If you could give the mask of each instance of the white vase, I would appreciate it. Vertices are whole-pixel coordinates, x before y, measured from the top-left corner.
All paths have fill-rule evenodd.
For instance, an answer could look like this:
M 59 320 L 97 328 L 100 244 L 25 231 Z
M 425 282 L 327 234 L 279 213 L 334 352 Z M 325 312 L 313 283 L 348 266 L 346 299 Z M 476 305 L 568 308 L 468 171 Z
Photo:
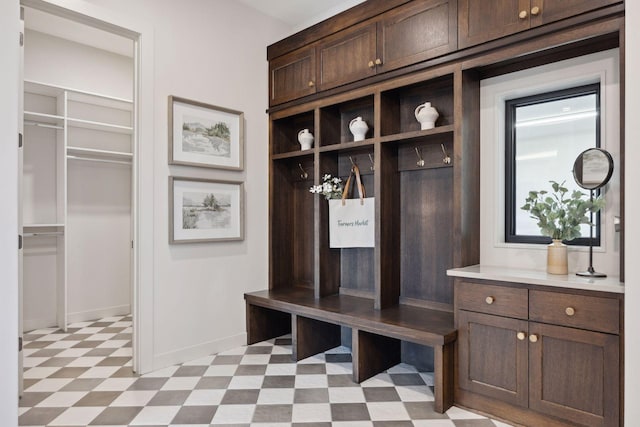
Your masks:
M 568 274 L 567 246 L 557 239 L 553 239 L 552 243 L 547 248 L 547 272 L 551 274 L 564 275 Z
M 416 118 L 420 123 L 421 127 L 421 130 L 431 129 L 435 127 L 435 123 L 439 115 L 436 109 L 432 107 L 430 102 L 426 102 L 420 105 L 416 108 L 414 113 Z
M 357 117 L 349 122 L 349 129 L 354 137 L 354 141 L 360 141 L 364 140 L 367 132 L 369 128 L 366 122 L 361 117 Z
M 301 150 L 307 150 L 312 148 L 314 140 L 314 136 L 313 135 L 309 130 L 310 129 L 302 129 L 298 134 L 298 140 L 301 146 Z

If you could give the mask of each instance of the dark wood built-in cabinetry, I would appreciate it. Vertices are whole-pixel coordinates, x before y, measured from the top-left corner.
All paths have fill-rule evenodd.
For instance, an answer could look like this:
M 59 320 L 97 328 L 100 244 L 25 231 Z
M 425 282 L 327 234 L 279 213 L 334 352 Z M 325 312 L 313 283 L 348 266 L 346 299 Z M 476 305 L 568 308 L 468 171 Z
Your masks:
M 607 341 L 621 332 L 603 331 L 595 327 L 550 320 L 532 315 L 536 299 L 530 288 L 493 285 L 502 293 L 490 312 L 463 307 L 458 293 L 458 327 L 454 321 L 454 285 L 446 270 L 480 263 L 480 81 L 486 78 L 619 46 L 624 10 L 621 5 L 606 6 L 610 1 L 564 2 L 566 10 L 581 14 L 570 18 L 554 11 L 556 24 L 537 26 L 533 36 L 493 34 L 499 41 L 480 40 L 459 42 L 461 20 L 482 20 L 478 25 L 493 26 L 494 15 L 469 16 L 482 1 L 446 0 L 371 0 L 268 47 L 270 65 L 269 290 L 246 294 L 248 342 L 252 343 L 291 332 L 295 360 L 341 344 L 352 347 L 354 381 L 361 381 L 402 360 L 432 364 L 435 372 L 435 409 L 444 412 L 454 401 L 454 347 L 460 333 L 469 363 L 458 365 L 459 390 L 483 400 L 481 405 L 462 397 L 458 403 L 510 419 L 510 414 L 493 410 L 506 404 L 525 414 L 545 413 L 558 425 L 571 416 L 561 412 L 571 408 L 584 413 L 575 421 L 589 426 L 599 409 L 596 403 L 561 387 L 547 389 L 548 361 L 566 368 L 566 362 L 555 361 L 563 351 L 581 352 L 580 370 L 603 368 L 619 382 L 617 370 L 598 363 L 616 356 Z M 330 249 L 327 200 L 308 191 L 312 185 L 321 183 L 325 174 L 347 178 L 353 163 L 358 164 L 368 195 L 375 197 L 375 248 Z M 422 130 L 413 113 L 417 106 L 429 101 L 440 113 L 434 129 Z M 360 116 L 370 127 L 364 140 L 355 142 L 349 130 L 349 121 Z M 301 150 L 296 137 L 301 129 L 309 129 L 316 139 L 311 149 Z M 601 419 L 614 420 L 619 394 L 610 394 Z M 563 387 L 571 385 L 576 373 L 563 368 Z M 534 335 L 545 346 L 543 355 L 531 340 Z M 480 356 L 500 348 L 500 357 Z M 503 354 L 511 364 L 496 367 Z M 607 382 L 601 392 L 608 393 L 613 386 Z M 504 294 L 513 304 L 503 305 Z
M 612 293 L 546 288 L 501 282 L 471 281 L 467 279 L 456 279 L 456 324 L 458 328 L 458 353 L 456 401 L 463 405 L 482 410 L 525 425 L 564 425 L 568 423 L 589 426 L 620 426 L 620 384 L 622 316 L 623 296 Z
M 550 23 L 621 2 L 621 0 L 482 0 L 458 0 L 459 13 L 458 18 L 458 45 L 461 49 Z

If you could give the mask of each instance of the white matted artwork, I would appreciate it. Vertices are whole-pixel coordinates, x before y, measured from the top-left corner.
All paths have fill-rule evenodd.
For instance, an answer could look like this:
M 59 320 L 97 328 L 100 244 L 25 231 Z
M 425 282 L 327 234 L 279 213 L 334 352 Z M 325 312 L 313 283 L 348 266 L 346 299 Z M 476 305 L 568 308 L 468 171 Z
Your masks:
M 244 240 L 244 183 L 235 181 L 226 181 L 181 177 L 169 177 L 169 243 L 185 243 Z
M 242 112 L 173 96 L 169 96 L 169 164 L 215 168 L 231 170 L 243 170 L 244 134 L 244 116 Z

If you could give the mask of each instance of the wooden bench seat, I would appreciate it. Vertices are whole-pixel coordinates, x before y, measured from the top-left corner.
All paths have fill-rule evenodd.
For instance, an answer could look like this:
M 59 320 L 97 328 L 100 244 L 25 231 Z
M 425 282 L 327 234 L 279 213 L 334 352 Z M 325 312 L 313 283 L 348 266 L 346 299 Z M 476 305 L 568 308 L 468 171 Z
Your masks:
M 382 310 L 374 310 L 373 300 L 352 296 L 334 295 L 316 299 L 311 289 L 295 288 L 286 290 L 267 290 L 245 294 L 247 309 L 247 341 L 251 344 L 291 333 L 293 358 L 299 360 L 341 345 L 341 326 L 352 328 L 352 352 L 354 381 L 359 383 L 401 362 L 400 343 L 404 341 L 434 347 L 434 409 L 442 414 L 453 404 L 453 347 L 457 334 L 454 324 L 453 313 L 405 305 L 400 305 Z

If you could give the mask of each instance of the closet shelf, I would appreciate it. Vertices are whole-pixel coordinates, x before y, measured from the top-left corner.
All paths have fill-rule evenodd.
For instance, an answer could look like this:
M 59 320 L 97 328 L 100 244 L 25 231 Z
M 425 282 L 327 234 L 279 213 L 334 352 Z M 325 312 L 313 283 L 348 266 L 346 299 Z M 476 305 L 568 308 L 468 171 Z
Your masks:
M 65 224 L 61 223 L 33 223 L 31 224 L 23 224 L 23 229 L 34 229 L 51 228 L 55 228 L 53 227 L 59 228 L 63 228 Z
M 320 152 L 326 152 L 346 150 L 352 149 L 356 149 L 362 147 L 368 147 L 373 146 L 377 138 L 368 138 L 363 141 L 353 142 L 355 141 L 341 143 L 322 146 L 319 149 Z
M 133 154 L 128 152 L 113 151 L 107 150 L 88 148 L 72 146 L 67 146 L 67 155 L 94 156 L 99 156 L 100 159 L 110 158 L 120 160 L 129 160 L 129 161 L 133 158 Z
M 62 116 L 50 114 L 36 112 L 30 111 L 24 111 L 24 125 L 32 125 L 40 127 L 59 129 L 63 129 L 64 123 L 64 119 Z
M 73 127 L 117 133 L 127 134 L 131 135 L 133 132 L 133 128 L 130 126 L 125 126 L 108 123 L 87 120 L 74 118 L 69 117 L 67 120 L 68 126 Z

